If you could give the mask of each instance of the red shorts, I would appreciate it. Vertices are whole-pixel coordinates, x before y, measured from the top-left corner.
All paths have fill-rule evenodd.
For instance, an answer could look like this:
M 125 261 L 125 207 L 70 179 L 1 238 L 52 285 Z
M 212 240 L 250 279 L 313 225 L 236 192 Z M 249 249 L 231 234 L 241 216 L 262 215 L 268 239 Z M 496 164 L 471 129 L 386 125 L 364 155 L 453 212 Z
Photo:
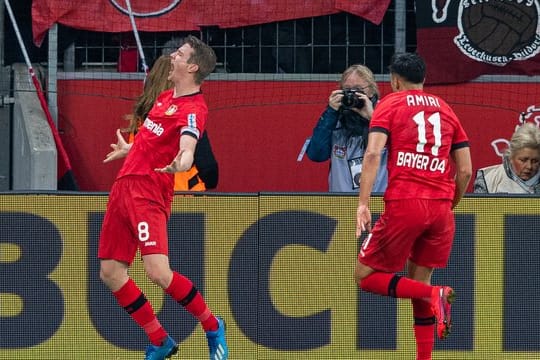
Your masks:
M 155 183 L 145 176 L 133 176 L 117 179 L 113 185 L 110 193 L 106 211 L 102 226 L 99 242 L 98 253 L 98 259 L 113 259 L 131 264 L 139 247 L 141 255 L 156 254 L 163 254 L 168 255 L 168 246 L 167 223 L 170 212 L 170 203 L 156 198 L 156 193 L 160 192 Z
M 402 271 L 408 259 L 418 265 L 433 268 L 442 268 L 446 266 L 451 252 L 455 229 L 455 223 L 450 200 L 412 199 L 386 201 L 385 210 L 374 226 L 371 234 L 363 241 L 358 257 L 358 261 L 378 271 L 391 272 Z

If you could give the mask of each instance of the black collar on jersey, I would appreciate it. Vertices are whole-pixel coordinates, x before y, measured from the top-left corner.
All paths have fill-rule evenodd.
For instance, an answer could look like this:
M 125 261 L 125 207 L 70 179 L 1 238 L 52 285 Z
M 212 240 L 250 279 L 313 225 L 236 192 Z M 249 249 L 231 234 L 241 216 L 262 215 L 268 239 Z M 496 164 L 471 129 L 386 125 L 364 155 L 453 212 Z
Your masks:
M 189 94 L 178 96 L 181 97 L 188 97 L 197 95 L 202 94 L 202 90 L 199 90 L 199 91 Z

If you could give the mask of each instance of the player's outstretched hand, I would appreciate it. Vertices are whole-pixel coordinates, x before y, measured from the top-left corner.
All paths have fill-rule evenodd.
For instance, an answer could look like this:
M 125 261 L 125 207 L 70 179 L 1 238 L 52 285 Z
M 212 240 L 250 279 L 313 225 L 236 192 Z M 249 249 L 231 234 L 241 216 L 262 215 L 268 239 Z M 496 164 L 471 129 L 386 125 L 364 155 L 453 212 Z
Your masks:
M 173 161 L 168 165 L 162 168 L 157 168 L 153 170 L 163 173 L 173 173 L 186 171 L 190 169 L 193 163 L 194 155 L 192 151 L 181 149 L 178 153 Z
M 130 149 L 132 144 L 128 144 L 125 140 L 119 128 L 116 132 L 117 138 L 117 144 L 109 144 L 113 150 L 107 154 L 105 159 L 102 162 L 105 163 L 118 159 L 123 158 L 127 155 Z
M 368 206 L 364 205 L 360 205 L 357 210 L 357 216 L 356 235 L 356 239 L 360 237 L 363 231 L 371 232 L 371 214 L 369 209 Z

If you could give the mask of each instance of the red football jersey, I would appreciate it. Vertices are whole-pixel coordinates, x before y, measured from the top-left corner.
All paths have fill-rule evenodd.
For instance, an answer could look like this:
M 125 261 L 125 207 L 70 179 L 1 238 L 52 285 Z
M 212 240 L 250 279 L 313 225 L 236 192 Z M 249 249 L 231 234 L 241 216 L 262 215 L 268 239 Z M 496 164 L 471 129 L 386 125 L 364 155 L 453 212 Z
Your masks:
M 388 136 L 388 186 L 384 196 L 385 200 L 413 198 L 422 199 L 453 199 L 455 188 L 455 183 L 452 177 L 450 165 L 450 152 L 461 147 L 469 147 L 468 138 L 456 115 L 446 102 L 438 97 L 420 90 L 409 90 L 396 92 L 388 95 L 377 105 L 370 123 L 370 131 L 378 131 L 385 132 Z
M 148 175 L 163 189 L 174 189 L 173 174 L 159 173 L 153 169 L 165 167 L 170 164 L 179 151 L 179 143 L 181 134 L 190 133 L 198 138 L 204 131 L 208 115 L 208 109 L 202 93 L 174 98 L 172 89 L 163 92 L 159 95 L 147 117 L 137 133 L 136 138 L 119 173 L 118 178 L 130 175 Z

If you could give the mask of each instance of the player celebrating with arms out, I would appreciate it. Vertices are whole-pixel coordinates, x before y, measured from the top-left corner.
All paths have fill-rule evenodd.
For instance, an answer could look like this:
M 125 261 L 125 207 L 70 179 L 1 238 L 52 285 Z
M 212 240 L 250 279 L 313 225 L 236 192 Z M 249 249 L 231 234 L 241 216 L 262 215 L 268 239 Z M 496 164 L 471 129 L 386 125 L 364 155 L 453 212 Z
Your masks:
M 358 238 L 364 230 L 369 232 L 360 249 L 355 270 L 355 279 L 362 290 L 385 296 L 412 299 L 417 360 L 430 360 L 433 348 L 435 326 L 440 339 L 446 338 L 451 329 L 451 305 L 455 294 L 450 286 L 430 286 L 433 269 L 446 267 L 450 255 L 455 229 L 453 210 L 463 196 L 472 175 L 472 167 L 467 135 L 453 111 L 441 98 L 423 91 L 425 75 L 425 63 L 417 54 L 411 53 L 394 54 L 390 67 L 392 93 L 384 98 L 373 113 L 360 186 L 356 234 Z M 369 199 L 384 146 L 388 147 L 388 186 L 384 195 L 385 209 L 372 230 Z M 454 178 L 450 175 L 449 158 L 455 162 L 456 173 Z M 407 277 L 396 275 L 407 264 Z
M 139 248 L 141 253 L 144 269 L 150 280 L 161 287 L 170 296 L 201 322 L 207 337 L 211 360 L 224 360 L 228 358 L 228 349 L 225 337 L 225 324 L 221 318 L 214 316 L 194 284 L 186 277 L 169 268 L 167 224 L 174 192 L 174 173 L 188 170 L 192 166 L 196 144 L 204 129 L 209 112 L 201 91 L 202 81 L 215 69 L 216 55 L 210 47 L 194 36 L 188 36 L 182 46 L 171 54 L 171 70 L 168 78 L 174 83 L 174 88 L 163 92 L 159 95 L 139 131 L 133 144 L 127 144 L 118 129 L 118 143 L 112 145 L 113 151 L 108 154 L 104 162 L 127 157 L 112 187 L 100 235 L 98 255 L 101 260 L 100 276 L 119 303 L 145 332 L 151 342 L 146 351 L 145 360 L 162 360 L 176 354 L 178 346 L 161 325 L 144 294 L 129 276 L 128 270 Z

